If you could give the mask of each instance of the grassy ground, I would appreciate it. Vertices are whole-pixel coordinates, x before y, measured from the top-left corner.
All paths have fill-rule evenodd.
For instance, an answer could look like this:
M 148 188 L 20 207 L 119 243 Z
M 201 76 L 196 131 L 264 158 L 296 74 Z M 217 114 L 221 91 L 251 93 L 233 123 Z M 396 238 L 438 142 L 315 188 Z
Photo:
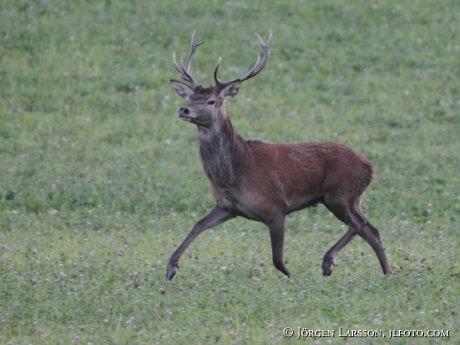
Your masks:
M 459 344 L 460 338 L 458 319 L 460 313 L 458 235 L 460 215 L 459 185 L 460 119 L 460 3 L 454 0 L 380 1 L 227 1 L 24 1 L 2 0 L 0 8 L 0 344 L 263 344 L 293 341 L 283 336 L 284 327 L 300 328 L 335 330 L 335 338 L 302 338 L 298 343 L 343 344 Z M 212 81 L 212 69 L 222 55 L 221 77 L 228 80 L 250 69 L 260 49 L 253 31 L 266 38 L 270 27 L 275 37 L 268 66 L 257 78 L 244 83 L 237 97 L 226 106 L 241 136 L 286 143 L 302 141 L 337 141 L 369 156 L 378 171 L 362 205 L 368 218 L 381 230 L 395 275 L 385 278 L 369 246 L 358 238 L 337 257 L 340 264 L 328 279 L 321 276 L 321 257 L 347 229 L 321 206 L 293 214 L 287 220 L 286 258 L 293 275 L 291 280 L 281 277 L 271 264 L 269 233 L 262 224 L 237 219 L 203 233 L 185 254 L 174 282 L 164 282 L 166 261 L 194 223 L 212 207 L 213 201 L 198 159 L 196 128 L 176 119 L 176 109 L 184 103 L 169 85 L 169 78 L 179 78 L 172 64 L 172 53 L 188 54 L 190 35 L 198 27 L 198 39 L 208 41 L 198 50 L 192 67 L 194 76 L 208 86 Z M 449 330 L 449 337 L 404 337 L 389 339 L 389 330 Z M 387 338 L 338 337 L 340 326 L 343 334 L 348 330 L 382 330 Z

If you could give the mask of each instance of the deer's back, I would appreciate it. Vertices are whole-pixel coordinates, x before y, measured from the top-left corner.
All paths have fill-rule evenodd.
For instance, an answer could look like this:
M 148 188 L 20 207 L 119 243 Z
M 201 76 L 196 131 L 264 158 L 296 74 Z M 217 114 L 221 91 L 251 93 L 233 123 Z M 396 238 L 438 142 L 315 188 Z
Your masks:
M 287 213 L 306 207 L 311 206 L 321 201 L 324 196 L 333 193 L 346 195 L 348 191 L 355 195 L 361 195 L 373 179 L 373 165 L 368 159 L 349 148 L 341 144 L 331 142 L 288 144 L 276 144 L 260 141 L 248 141 L 251 165 L 248 177 L 248 185 L 264 191 L 264 195 L 269 195 L 274 199 L 285 204 Z

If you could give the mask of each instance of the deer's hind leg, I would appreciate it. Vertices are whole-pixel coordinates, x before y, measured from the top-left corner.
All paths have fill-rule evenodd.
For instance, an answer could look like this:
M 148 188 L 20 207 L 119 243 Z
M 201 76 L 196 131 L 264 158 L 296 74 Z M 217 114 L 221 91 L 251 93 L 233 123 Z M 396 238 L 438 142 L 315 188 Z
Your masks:
M 347 245 L 358 234 L 359 234 L 366 225 L 367 221 L 359 210 L 360 197 L 350 202 L 350 201 L 340 196 L 325 196 L 323 203 L 336 217 L 348 226 L 348 230 L 339 240 L 336 244 L 330 248 L 324 256 L 322 265 L 323 271 L 323 275 L 328 276 L 332 274 L 332 269 L 335 264 L 334 259 L 341 249 Z
M 391 274 L 391 271 L 384 246 L 377 228 L 370 224 L 362 212 L 360 205 L 362 196 L 361 196 L 351 203 L 347 203 L 343 199 L 337 198 L 326 197 L 324 203 L 329 210 L 341 221 L 348 225 L 348 232 L 325 254 L 323 261 L 323 275 L 330 275 L 332 272 L 332 268 L 334 264 L 334 258 L 343 247 L 345 247 L 357 234 L 361 237 L 372 247 L 378 258 L 384 274 Z
M 392 274 L 388 260 L 385 248 L 379 232 L 377 228 L 375 228 L 372 224 L 367 221 L 367 222 L 363 229 L 358 233 L 373 249 L 376 254 L 382 268 L 384 274 Z M 361 214 L 364 219 L 366 219 L 362 213 L 361 209 L 359 207 L 358 210 Z

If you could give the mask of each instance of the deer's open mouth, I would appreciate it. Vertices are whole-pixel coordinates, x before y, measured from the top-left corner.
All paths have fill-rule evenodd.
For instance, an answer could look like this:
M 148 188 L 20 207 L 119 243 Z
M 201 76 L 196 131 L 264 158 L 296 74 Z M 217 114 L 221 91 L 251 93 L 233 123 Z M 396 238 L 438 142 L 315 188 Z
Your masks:
M 184 121 L 186 121 L 191 122 L 192 118 L 193 117 L 186 116 L 182 114 L 178 114 L 178 118 Z

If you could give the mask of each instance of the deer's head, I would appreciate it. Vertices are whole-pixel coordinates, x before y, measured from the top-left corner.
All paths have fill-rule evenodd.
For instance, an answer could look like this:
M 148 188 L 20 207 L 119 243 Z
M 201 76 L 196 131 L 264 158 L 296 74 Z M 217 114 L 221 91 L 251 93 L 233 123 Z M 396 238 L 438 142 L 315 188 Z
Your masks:
M 172 85 L 178 94 L 180 96 L 188 101 L 186 106 L 179 108 L 178 117 L 183 120 L 191 122 L 199 126 L 209 127 L 218 120 L 219 116 L 226 116 L 224 105 L 225 101 L 234 97 L 237 93 L 242 82 L 256 76 L 265 66 L 268 61 L 272 39 L 272 34 L 270 29 L 267 45 L 266 46 L 260 36 L 256 34 L 260 44 L 265 53 L 262 61 L 259 65 L 260 59 L 259 55 L 255 65 L 248 73 L 234 80 L 225 82 L 220 81 L 217 76 L 220 60 L 216 66 L 214 72 L 215 85 L 205 88 L 194 79 L 189 72 L 191 61 L 197 47 L 205 42 L 195 43 L 196 30 L 192 37 L 190 53 L 184 66 L 183 59 L 179 68 L 173 53 L 173 58 L 174 64 L 182 79 L 193 86 L 175 80 L 171 80 Z

